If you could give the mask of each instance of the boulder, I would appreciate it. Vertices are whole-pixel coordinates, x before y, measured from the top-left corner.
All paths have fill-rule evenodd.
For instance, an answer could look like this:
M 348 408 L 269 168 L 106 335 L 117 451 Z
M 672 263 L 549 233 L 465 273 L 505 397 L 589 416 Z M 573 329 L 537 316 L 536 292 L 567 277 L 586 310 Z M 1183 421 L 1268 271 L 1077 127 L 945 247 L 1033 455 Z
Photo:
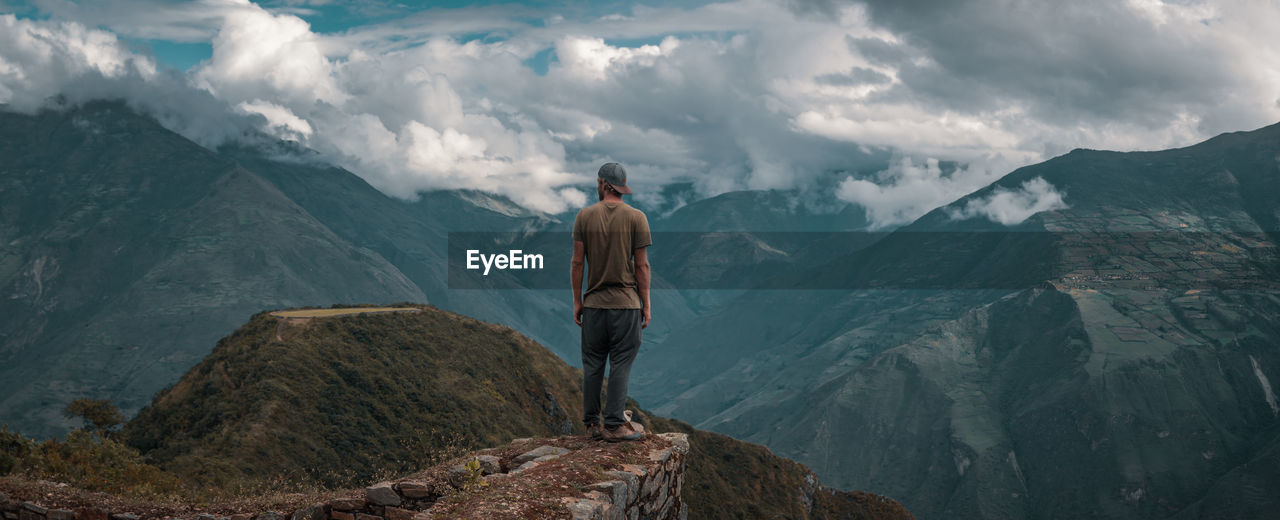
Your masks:
M 569 453 L 570 450 L 560 447 L 544 445 L 524 453 L 512 459 L 514 464 L 522 464 L 537 459 L 550 460 L 543 457 L 547 457 L 554 458 Z
M 291 515 L 290 520 L 324 520 L 324 506 L 320 504 L 313 504 L 313 505 L 299 509 Z
M 367 502 L 363 499 L 341 498 L 339 499 L 334 499 L 329 502 L 329 505 L 332 510 L 343 511 L 356 511 L 364 508 Z M 233 518 L 232 520 L 237 520 Z
M 432 494 L 432 490 L 426 483 L 415 481 L 404 481 L 396 485 L 399 491 L 404 497 L 412 499 L 419 499 L 428 497 Z
M 398 506 L 401 502 L 401 498 L 395 491 L 390 483 L 380 483 L 366 488 L 366 500 L 370 503 L 385 506 Z
M 480 462 L 483 475 L 486 475 L 498 473 L 502 473 L 500 458 L 490 455 L 480 455 L 475 458 Z

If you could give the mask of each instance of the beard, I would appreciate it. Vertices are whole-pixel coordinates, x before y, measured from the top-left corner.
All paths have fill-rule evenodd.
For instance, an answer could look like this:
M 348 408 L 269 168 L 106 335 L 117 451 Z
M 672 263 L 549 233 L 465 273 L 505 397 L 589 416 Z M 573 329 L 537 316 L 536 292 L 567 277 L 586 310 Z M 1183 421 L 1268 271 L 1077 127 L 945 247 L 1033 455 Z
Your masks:
M 601 184 L 597 184 L 597 190 L 598 200 L 602 202 L 604 195 L 604 189 L 602 185 Z

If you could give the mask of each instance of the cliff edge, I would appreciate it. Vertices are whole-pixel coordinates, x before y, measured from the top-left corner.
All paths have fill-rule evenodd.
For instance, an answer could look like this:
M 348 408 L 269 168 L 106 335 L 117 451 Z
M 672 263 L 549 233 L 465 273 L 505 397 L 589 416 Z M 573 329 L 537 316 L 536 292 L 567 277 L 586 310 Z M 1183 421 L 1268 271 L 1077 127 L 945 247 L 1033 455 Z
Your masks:
M 278 503 L 231 502 L 203 505 L 125 500 L 48 481 L 24 481 L 10 477 L 0 481 L 0 515 L 7 520 L 141 520 L 148 519 L 193 520 L 384 520 L 469 519 L 553 519 L 612 520 L 639 519 L 672 520 L 688 518 L 688 506 L 680 497 L 689 445 L 687 435 L 679 433 L 651 434 L 641 442 L 612 444 L 576 436 L 515 440 L 503 447 L 475 452 L 409 476 L 356 489 L 309 496 L 293 495 Z

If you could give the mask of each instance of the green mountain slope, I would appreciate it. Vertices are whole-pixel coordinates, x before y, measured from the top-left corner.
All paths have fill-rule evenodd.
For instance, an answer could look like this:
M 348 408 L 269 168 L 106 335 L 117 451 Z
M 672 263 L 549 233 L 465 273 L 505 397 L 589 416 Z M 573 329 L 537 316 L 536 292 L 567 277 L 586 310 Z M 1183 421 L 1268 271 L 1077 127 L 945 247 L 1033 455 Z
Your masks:
M 263 312 L 218 344 L 214 351 L 128 423 L 125 433 L 130 443 L 175 472 L 220 486 L 237 479 L 283 475 L 318 479 L 328 485 L 351 485 L 372 479 L 376 470 L 406 471 L 428 451 L 495 446 L 518 437 L 565 435 L 581 428 L 571 405 L 579 376 L 547 350 L 509 329 L 426 307 L 415 313 L 374 314 L 307 320 L 292 325 Z M 352 468 L 352 475 L 307 475 L 315 467 Z
M 213 485 L 285 476 L 336 485 L 364 482 L 384 472 L 403 472 L 423 467 L 434 459 L 463 450 L 502 445 L 517 437 L 580 434 L 580 372 L 559 360 L 552 352 L 508 328 L 423 306 L 416 312 L 360 315 L 287 322 L 263 312 L 221 342 L 212 353 L 126 425 L 124 436 L 165 469 Z M 824 489 L 806 468 L 756 446 L 658 417 L 644 418 L 651 431 L 682 431 L 693 433 L 686 497 L 695 518 L 841 518 L 853 512 L 872 512 L 884 518 L 910 517 L 898 504 L 872 495 Z M 315 473 L 321 467 L 351 468 L 351 473 Z
M 1278 422 L 1269 383 L 1280 377 L 1280 301 L 1273 290 L 1280 275 L 1276 243 L 1280 125 L 1224 136 L 1191 147 L 1160 152 L 1127 153 L 1079 151 L 1022 169 L 850 255 L 794 277 L 829 280 L 834 291 L 754 290 L 654 346 L 638 394 L 663 413 L 764 445 L 812 466 L 827 482 L 896 496 L 923 518 L 969 517 L 1016 518 L 1161 518 L 1186 510 L 1207 514 L 1225 505 L 1223 478 L 1258 490 L 1236 498 L 1232 511 L 1257 510 L 1270 502 L 1259 497 L 1280 493 L 1280 483 L 1249 462 L 1264 459 Z M 1069 208 L 1039 213 L 1008 232 L 990 221 L 952 217 L 960 209 L 1039 176 L 1064 193 Z

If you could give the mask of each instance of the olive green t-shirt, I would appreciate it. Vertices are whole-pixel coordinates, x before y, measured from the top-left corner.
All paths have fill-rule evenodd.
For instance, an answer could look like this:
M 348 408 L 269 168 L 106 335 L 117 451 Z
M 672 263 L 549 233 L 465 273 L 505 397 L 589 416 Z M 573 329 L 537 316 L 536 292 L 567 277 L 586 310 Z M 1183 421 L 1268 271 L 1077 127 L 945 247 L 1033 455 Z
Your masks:
M 611 309 L 639 309 L 643 307 L 635 275 L 633 250 L 651 245 L 651 233 L 644 213 L 622 202 L 610 201 L 601 201 L 581 210 L 576 217 L 573 228 L 573 240 L 584 242 L 585 258 L 588 269 L 587 282 L 584 297 L 584 307 Z

